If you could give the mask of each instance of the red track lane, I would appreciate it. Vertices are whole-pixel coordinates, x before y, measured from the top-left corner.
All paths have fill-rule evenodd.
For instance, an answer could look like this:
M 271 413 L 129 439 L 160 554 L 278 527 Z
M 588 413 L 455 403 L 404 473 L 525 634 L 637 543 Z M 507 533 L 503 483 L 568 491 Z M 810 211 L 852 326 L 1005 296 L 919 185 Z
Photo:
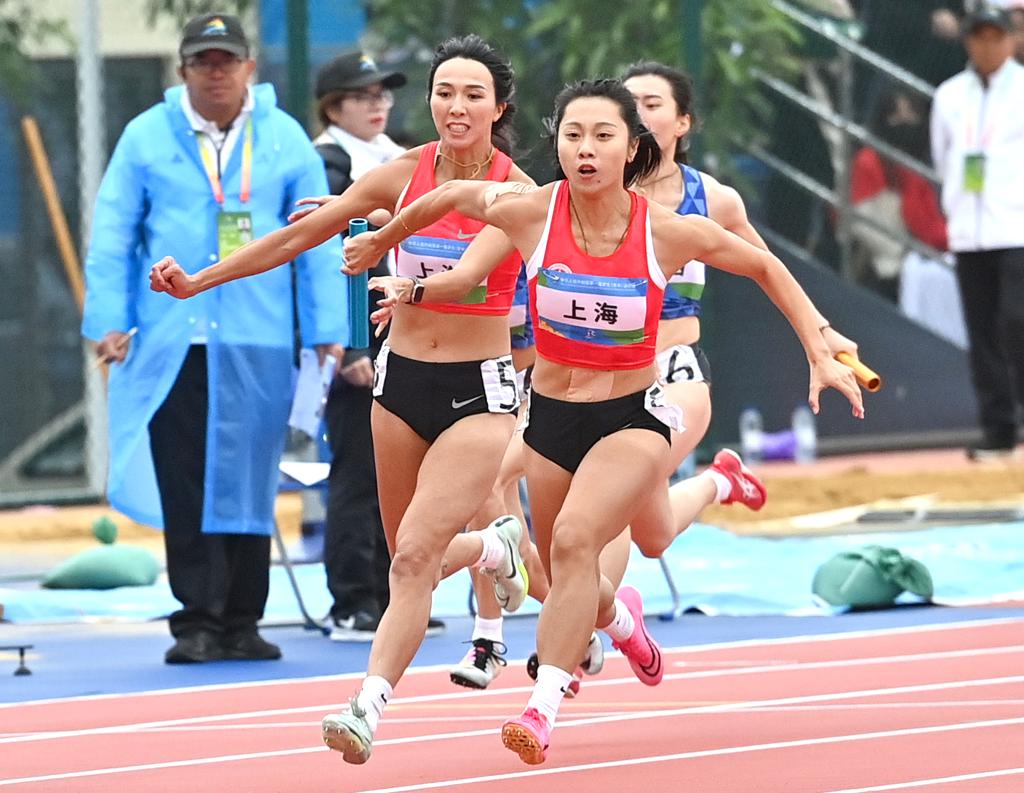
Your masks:
M 501 687 L 479 694 L 452 688 L 442 673 L 409 674 L 387 713 L 370 764 L 356 768 L 316 745 L 319 717 L 353 689 L 358 680 L 325 680 L 30 705 L 0 709 L 0 793 L 10 790 L 53 791 L 287 791 L 463 790 L 485 784 L 488 791 L 559 791 L 582 785 L 584 790 L 821 793 L 905 782 L 967 776 L 954 782 L 907 789 L 933 791 L 1024 791 L 1024 772 L 971 778 L 1024 765 L 1024 647 L 1020 621 L 826 640 L 813 638 L 718 648 L 692 648 L 668 654 L 669 671 L 662 685 L 651 690 L 630 679 L 623 659 L 610 659 L 601 677 L 586 681 L 581 697 L 564 705 L 547 762 L 535 770 L 501 747 L 496 727 L 525 704 L 529 682 L 520 666 L 500 677 Z M 85 775 L 81 772 L 128 767 L 134 770 Z M 26 778 L 68 775 L 34 782 Z

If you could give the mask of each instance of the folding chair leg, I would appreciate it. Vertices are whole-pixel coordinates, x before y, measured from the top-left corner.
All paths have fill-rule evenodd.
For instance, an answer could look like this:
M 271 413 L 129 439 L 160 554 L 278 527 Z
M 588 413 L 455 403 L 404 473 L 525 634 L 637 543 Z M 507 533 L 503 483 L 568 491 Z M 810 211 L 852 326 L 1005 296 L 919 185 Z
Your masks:
M 330 632 L 329 628 L 309 614 L 304 603 L 301 592 L 294 574 L 292 563 L 288 555 L 277 523 L 275 522 L 273 535 L 279 558 L 285 570 L 304 621 L 304 628 L 312 630 L 317 630 L 325 634 Z
M 681 615 L 683 610 L 679 593 L 676 586 L 670 569 L 667 562 L 663 556 L 659 556 L 658 561 L 670 592 L 672 600 L 672 608 L 660 616 L 661 621 L 671 621 Z

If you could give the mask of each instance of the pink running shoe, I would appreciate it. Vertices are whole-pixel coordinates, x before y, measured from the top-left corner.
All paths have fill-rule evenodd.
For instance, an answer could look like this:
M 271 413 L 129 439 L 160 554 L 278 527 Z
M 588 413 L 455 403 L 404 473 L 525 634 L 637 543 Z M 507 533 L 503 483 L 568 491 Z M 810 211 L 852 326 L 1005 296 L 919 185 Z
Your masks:
M 545 759 L 545 752 L 549 745 L 551 729 L 546 718 L 534 708 L 528 707 L 520 717 L 508 721 L 503 725 L 501 735 L 504 746 L 518 754 L 521 760 L 528 764 L 535 765 L 543 763 Z
M 635 626 L 632 635 L 621 643 L 613 641 L 613 647 L 621 651 L 628 660 L 633 671 L 639 680 L 646 685 L 655 686 L 661 682 L 664 670 L 660 646 L 648 633 L 644 620 L 642 598 L 638 590 L 630 586 L 621 586 L 615 594 L 627 607 L 633 617 Z
M 739 455 L 731 449 L 723 449 L 716 454 L 710 467 L 728 478 L 732 486 L 730 495 L 720 503 L 727 504 L 739 502 L 753 511 L 760 510 L 765 504 L 767 495 L 765 486 L 743 463 Z

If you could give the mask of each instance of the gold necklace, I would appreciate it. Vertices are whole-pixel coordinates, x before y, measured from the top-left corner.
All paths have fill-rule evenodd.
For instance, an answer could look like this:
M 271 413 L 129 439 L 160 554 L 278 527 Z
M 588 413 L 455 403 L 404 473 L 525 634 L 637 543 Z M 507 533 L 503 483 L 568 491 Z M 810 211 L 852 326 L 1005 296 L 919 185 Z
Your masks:
M 492 146 L 486 158 L 478 162 L 462 163 L 444 152 L 439 144 L 438 152 L 442 158 L 461 168 L 475 167 L 473 171 L 466 179 L 474 179 L 481 171 L 486 166 L 490 163 L 493 158 L 496 149 Z
M 569 200 L 571 210 L 575 218 L 581 234 L 585 253 L 589 256 L 589 247 L 585 232 L 585 229 L 570 192 Z M 622 233 L 613 250 L 613 253 L 619 249 L 625 239 L 631 224 L 632 218 L 632 201 L 629 215 L 626 225 Z

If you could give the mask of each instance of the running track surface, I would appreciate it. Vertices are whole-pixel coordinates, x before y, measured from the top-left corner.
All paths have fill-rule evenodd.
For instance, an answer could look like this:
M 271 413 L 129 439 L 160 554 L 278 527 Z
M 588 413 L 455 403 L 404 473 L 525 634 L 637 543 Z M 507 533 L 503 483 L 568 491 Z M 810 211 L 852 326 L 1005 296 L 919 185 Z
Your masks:
M 697 793 L 857 793 L 922 790 L 931 793 L 1015 793 L 1024 790 L 1024 619 L 1009 618 L 826 635 L 723 643 L 666 650 L 667 672 L 661 686 L 648 689 L 633 678 L 624 659 L 610 656 L 600 677 L 585 679 L 579 698 L 564 703 L 546 764 L 531 768 L 501 746 L 498 730 L 502 720 L 521 711 L 531 686 L 521 664 L 512 664 L 486 693 L 454 688 L 441 668 L 411 669 L 387 711 L 369 764 L 351 767 L 319 743 L 319 719 L 353 694 L 359 675 L 50 700 L 0 706 L 0 791 L 84 791 L 332 793 L 486 789 L 487 793 L 565 791 L 659 791 Z

